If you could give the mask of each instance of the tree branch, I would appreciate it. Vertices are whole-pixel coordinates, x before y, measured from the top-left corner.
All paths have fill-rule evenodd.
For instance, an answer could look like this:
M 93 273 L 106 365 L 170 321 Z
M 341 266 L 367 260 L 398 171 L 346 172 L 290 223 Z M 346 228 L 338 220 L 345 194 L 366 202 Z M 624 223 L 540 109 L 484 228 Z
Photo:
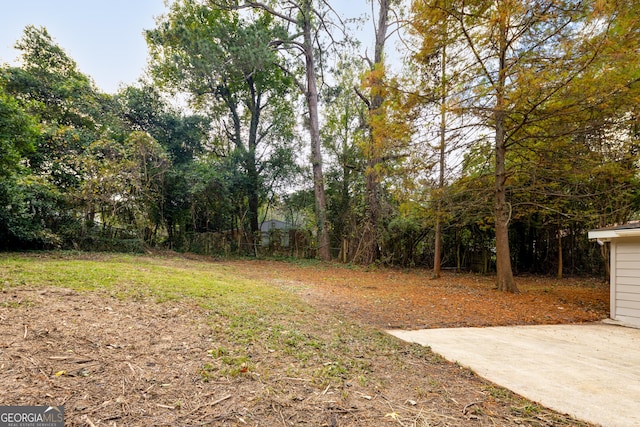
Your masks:
M 272 15 L 291 23 L 295 24 L 297 23 L 296 19 L 276 11 L 268 5 L 258 2 L 252 1 L 247 1 L 246 3 L 242 4 L 231 5 L 230 2 L 222 2 L 214 0 L 210 0 L 210 3 L 217 7 L 229 10 L 256 9 L 260 9 L 265 11 Z
M 371 108 L 371 101 L 361 92 L 357 86 L 354 86 L 354 90 L 355 92 L 358 96 L 367 106 L 370 111 Z

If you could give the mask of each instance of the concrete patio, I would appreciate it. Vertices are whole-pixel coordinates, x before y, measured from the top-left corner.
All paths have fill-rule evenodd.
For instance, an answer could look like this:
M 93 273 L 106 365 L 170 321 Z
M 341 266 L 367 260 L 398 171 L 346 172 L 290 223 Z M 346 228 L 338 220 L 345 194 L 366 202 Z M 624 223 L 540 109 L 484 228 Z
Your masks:
M 578 419 L 608 427 L 623 427 L 640 426 L 640 330 L 604 323 L 579 325 L 557 325 L 413 330 L 393 330 L 387 332 L 401 339 L 427 346 L 447 359 L 472 369 L 478 375 L 542 405 L 563 413 L 569 414 Z

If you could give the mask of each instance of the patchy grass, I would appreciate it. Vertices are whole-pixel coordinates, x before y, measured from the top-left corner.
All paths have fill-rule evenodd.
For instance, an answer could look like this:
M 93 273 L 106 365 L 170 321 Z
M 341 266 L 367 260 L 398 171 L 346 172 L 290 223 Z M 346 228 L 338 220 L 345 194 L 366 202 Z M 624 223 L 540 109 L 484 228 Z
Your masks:
M 0 277 L 5 287 L 23 285 L 36 287 L 49 286 L 64 287 L 80 291 L 102 290 L 121 298 L 151 297 L 160 302 L 188 298 L 194 298 L 202 301 L 217 301 L 223 306 L 241 307 L 246 305 L 259 306 L 260 300 L 266 297 L 272 298 L 284 298 L 285 294 L 264 286 L 257 286 L 255 281 L 248 279 L 242 279 L 233 273 L 234 267 L 204 263 L 182 262 L 171 260 L 131 255 L 114 255 L 98 254 L 86 256 L 89 259 L 78 259 L 71 253 L 66 256 L 62 253 L 57 257 L 50 258 L 45 255 L 24 257 L 8 256 L 1 260 L 3 268 Z
M 300 289 L 313 289 L 313 282 L 301 286 L 283 263 L 270 263 L 269 278 L 252 276 L 268 264 L 211 261 L 204 258 L 188 259 L 178 256 L 160 257 L 72 253 L 0 254 L 0 366 L 0 400 L 5 404 L 64 404 L 69 426 L 90 425 L 310 425 L 320 426 L 525 425 L 587 425 L 535 405 L 481 379 L 468 370 L 444 361 L 424 347 L 403 343 L 370 325 L 301 298 Z M 316 274 L 318 270 L 341 286 L 352 271 L 344 268 L 345 276 L 338 280 L 331 266 L 313 264 L 295 266 L 296 270 Z

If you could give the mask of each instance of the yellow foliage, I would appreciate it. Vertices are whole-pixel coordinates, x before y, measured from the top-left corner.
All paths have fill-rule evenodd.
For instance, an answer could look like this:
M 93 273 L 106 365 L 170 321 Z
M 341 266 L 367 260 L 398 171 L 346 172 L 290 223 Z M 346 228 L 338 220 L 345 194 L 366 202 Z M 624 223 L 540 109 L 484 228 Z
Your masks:
M 369 133 L 368 138 L 364 138 L 362 142 L 362 150 L 371 165 L 366 173 L 381 176 L 386 173 L 388 166 L 382 159 L 397 156 L 399 151 L 405 147 L 411 135 L 411 117 L 403 106 L 407 104 L 407 98 L 397 88 L 399 83 L 387 77 L 386 69 L 383 63 L 379 63 L 363 75 L 361 87 L 366 90 L 366 94 L 371 102 L 367 118 Z

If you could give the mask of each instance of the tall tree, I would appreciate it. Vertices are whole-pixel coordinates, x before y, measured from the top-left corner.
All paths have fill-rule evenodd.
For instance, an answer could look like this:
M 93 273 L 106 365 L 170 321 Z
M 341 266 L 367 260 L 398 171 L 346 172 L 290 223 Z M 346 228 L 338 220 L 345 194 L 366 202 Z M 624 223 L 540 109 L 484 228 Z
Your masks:
M 451 177 L 459 168 L 463 150 L 467 142 L 465 132 L 470 125 L 469 115 L 463 115 L 459 108 L 459 104 L 461 96 L 460 89 L 467 78 L 465 73 L 467 65 L 464 61 L 466 56 L 459 27 L 446 12 L 448 0 L 432 1 L 427 5 L 421 1 L 413 1 L 409 33 L 414 41 L 410 67 L 417 102 L 420 110 L 420 132 L 415 138 L 426 141 L 418 155 L 427 159 L 427 164 L 433 171 L 425 191 L 428 198 L 424 201 L 434 229 L 433 278 L 440 278 L 444 247 L 443 228 L 449 214 L 445 208 L 451 205 L 452 200 L 445 200 L 448 195 L 447 184 L 451 182 Z
M 22 37 L 15 46 L 21 53 L 21 62 L 19 66 L 3 68 L 0 72 L 0 84 L 6 94 L 16 101 L 21 110 L 38 122 L 38 133 L 33 142 L 34 149 L 27 152 L 19 163 L 28 169 L 16 187 L 12 221 L 26 231 L 19 233 L 23 244 L 33 247 L 57 247 L 79 227 L 75 201 L 71 194 L 81 186 L 85 171 L 78 157 L 91 143 L 112 127 L 114 116 L 110 112 L 112 101 L 110 96 L 99 93 L 89 77 L 79 71 L 76 64 L 61 47 L 57 45 L 46 29 L 27 26 Z
M 16 43 L 16 48 L 21 51 L 21 66 L 8 68 L 2 73 L 6 91 L 16 98 L 29 113 L 37 117 L 42 129 L 41 137 L 37 142 L 35 152 L 30 156 L 29 163 L 33 171 L 44 176 L 53 183 L 62 187 L 75 186 L 81 179 L 82 172 L 74 157 L 80 153 L 94 140 L 99 138 L 100 134 L 107 126 L 111 118 L 107 111 L 111 101 L 109 97 L 100 94 L 93 84 L 90 78 L 79 71 L 75 62 L 54 40 L 45 28 L 26 26 L 23 37 Z
M 572 85 L 595 64 L 594 59 L 602 55 L 612 33 L 610 24 L 616 13 L 602 13 L 599 2 L 576 2 L 568 0 L 517 1 L 513 0 L 477 0 L 472 2 L 460 0 L 425 0 L 419 3 L 421 8 L 434 11 L 424 15 L 430 24 L 437 27 L 444 16 L 462 37 L 474 76 L 468 82 L 465 106 L 483 121 L 483 126 L 492 128 L 494 144 L 494 208 L 496 243 L 497 286 L 501 291 L 519 292 L 513 277 L 509 241 L 509 224 L 512 218 L 512 207 L 508 197 L 510 173 L 507 153 L 514 146 L 530 139 L 544 116 L 567 114 L 568 105 L 559 102 L 559 94 Z
M 194 163 L 203 153 L 209 130 L 209 119 L 202 115 L 186 115 L 168 104 L 156 87 L 144 83 L 139 86 L 130 86 L 122 89 L 116 96 L 118 115 L 122 117 L 125 132 L 141 131 L 149 133 L 166 150 L 171 160 L 171 167 L 163 176 L 163 197 L 157 201 L 162 202 L 157 211 L 166 228 L 167 236 L 166 246 L 172 248 L 178 239 L 180 232 L 184 233 L 189 217 L 190 204 L 189 187 L 187 176 Z
M 324 53 L 324 49 L 319 44 L 321 32 L 330 26 L 328 20 L 328 12 L 332 10 L 326 0 L 296 0 L 288 1 L 283 5 L 274 5 L 253 1 L 229 1 L 223 2 L 211 0 L 214 4 L 222 4 L 232 8 L 250 8 L 254 10 L 264 11 L 281 21 L 290 30 L 288 34 L 272 41 L 272 45 L 280 47 L 300 59 L 304 70 L 305 82 L 298 82 L 299 87 L 305 97 L 308 115 L 308 120 L 306 124 L 309 130 L 310 138 L 311 160 L 314 186 L 315 206 L 318 240 L 318 256 L 324 260 L 331 260 L 331 253 L 327 215 L 327 207 L 320 130 L 319 108 L 318 69 L 320 62 L 318 57 Z M 293 69 L 288 69 L 293 76 Z
M 444 190 L 447 147 L 448 118 L 448 95 L 450 91 L 448 74 L 451 49 L 450 42 L 453 38 L 450 32 L 448 22 L 449 18 L 444 14 L 437 18 L 432 17 L 431 21 L 435 21 L 437 25 L 431 22 L 422 15 L 438 13 L 430 8 L 426 10 L 421 2 L 413 2 L 412 7 L 411 32 L 416 35 L 418 48 L 412 55 L 414 62 L 412 68 L 420 71 L 425 78 L 419 79 L 418 85 L 427 85 L 427 91 L 433 90 L 433 96 L 427 99 L 429 105 L 435 102 L 437 111 L 431 112 L 438 118 L 432 120 L 438 123 L 436 132 L 438 141 L 434 144 L 437 155 L 438 176 L 435 184 L 436 188 L 431 197 L 435 202 L 435 225 L 433 271 L 433 278 L 439 278 L 441 273 L 442 248 L 443 206 L 442 194 Z M 429 37 L 424 35 L 429 32 Z
M 368 136 L 366 121 L 366 105 L 354 95 L 353 88 L 360 84 L 361 75 L 364 71 L 356 57 L 344 55 L 332 72 L 336 79 L 336 84 L 324 90 L 322 96 L 326 104 L 324 112 L 325 122 L 321 133 L 324 146 L 328 155 L 326 175 L 327 179 L 327 194 L 329 201 L 328 213 L 333 233 L 341 242 L 340 260 L 345 263 L 360 259 L 359 252 L 366 249 L 359 244 L 361 240 L 358 235 L 364 218 L 362 214 L 364 204 L 362 186 L 365 169 L 362 152 L 362 140 Z
M 399 7 L 400 2 L 396 0 L 372 0 L 372 9 L 375 15 L 375 5 L 377 5 L 377 20 L 374 25 L 375 39 L 373 60 L 368 58 L 370 68 L 364 77 L 365 81 L 364 94 L 358 90 L 358 94 L 367 106 L 369 113 L 368 123 L 369 133 L 364 146 L 363 153 L 366 159 L 366 198 L 364 222 L 360 228 L 360 245 L 359 258 L 353 261 L 367 264 L 375 262 L 380 257 L 380 252 L 378 231 L 381 212 L 380 201 L 380 192 L 381 170 L 383 159 L 390 147 L 398 136 L 389 131 L 391 120 L 388 116 L 389 110 L 382 107 L 389 95 L 389 90 L 385 87 L 391 83 L 386 75 L 385 56 L 385 47 L 389 36 L 390 18 L 394 7 Z
M 259 228 L 259 209 L 264 200 L 263 174 L 268 163 L 259 152 L 273 154 L 279 146 L 289 144 L 292 139 L 293 118 L 291 92 L 291 78 L 282 71 L 281 61 L 269 43 L 285 31 L 274 23 L 271 15 L 263 14 L 255 15 L 250 22 L 236 11 L 205 5 L 195 0 L 183 0 L 174 3 L 168 16 L 160 21 L 156 29 L 147 32 L 147 39 L 153 59 L 151 67 L 155 80 L 165 86 L 187 92 L 191 98 L 192 105 L 204 108 L 216 119 L 220 154 L 237 158 L 246 177 L 245 186 L 248 201 L 247 216 L 251 243 Z M 230 141 L 233 152 L 224 152 L 225 141 Z

